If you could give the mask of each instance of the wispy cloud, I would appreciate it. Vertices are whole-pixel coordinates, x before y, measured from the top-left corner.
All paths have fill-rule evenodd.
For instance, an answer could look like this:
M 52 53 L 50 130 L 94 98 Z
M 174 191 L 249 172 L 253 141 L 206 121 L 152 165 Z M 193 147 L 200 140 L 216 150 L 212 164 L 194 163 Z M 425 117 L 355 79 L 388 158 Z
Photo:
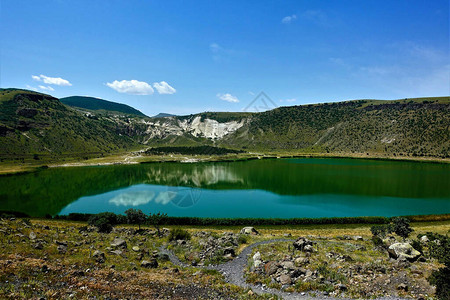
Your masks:
M 158 82 L 153 83 L 153 87 L 157 90 L 159 94 L 172 94 L 176 93 L 176 89 L 171 86 L 166 82 L 165 81 L 161 81 L 161 82 L 158 83 Z
M 47 84 L 62 86 L 72 86 L 72 85 L 68 80 L 58 77 L 50 77 L 40 74 L 42 75 L 36 76 L 38 75 L 33 75 L 31 76 L 33 80 L 40 82 L 43 82 Z
M 47 86 L 39 85 L 39 87 L 38 85 L 39 89 L 49 91 L 54 91 L 54 88 L 50 87 L 52 86 Z
M 150 84 L 146 82 L 135 80 L 121 80 L 123 81 L 114 80 L 114 81 L 110 83 L 106 83 L 107 86 L 115 90 L 120 93 L 123 93 L 135 95 L 150 95 L 154 93 L 154 91 Z
M 240 102 L 238 98 L 228 93 L 223 94 L 219 93 L 218 92 L 217 96 L 220 100 L 227 101 L 227 102 L 236 103 Z
M 281 22 L 284 24 L 288 24 L 292 22 L 297 19 L 297 17 L 294 13 L 293 15 L 287 16 L 283 18 L 282 18 Z

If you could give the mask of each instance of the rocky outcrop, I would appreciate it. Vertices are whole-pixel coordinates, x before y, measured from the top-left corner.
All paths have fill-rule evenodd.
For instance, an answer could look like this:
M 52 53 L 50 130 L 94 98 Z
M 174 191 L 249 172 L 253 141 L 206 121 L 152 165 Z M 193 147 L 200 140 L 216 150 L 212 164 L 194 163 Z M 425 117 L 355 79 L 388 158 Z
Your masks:
M 390 257 L 396 259 L 400 259 L 398 258 L 403 257 L 412 262 L 417 260 L 421 255 L 421 253 L 413 248 L 409 243 L 394 243 L 396 244 L 392 244 L 388 249 L 388 252 Z
M 241 229 L 240 234 L 254 235 L 258 235 L 260 233 L 253 227 L 245 227 Z

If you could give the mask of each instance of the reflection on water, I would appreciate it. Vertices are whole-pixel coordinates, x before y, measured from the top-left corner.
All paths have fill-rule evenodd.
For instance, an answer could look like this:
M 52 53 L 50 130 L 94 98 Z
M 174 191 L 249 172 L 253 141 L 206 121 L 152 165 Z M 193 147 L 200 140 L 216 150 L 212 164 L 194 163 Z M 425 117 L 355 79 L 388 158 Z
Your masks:
M 402 214 L 450 213 L 450 165 L 440 164 L 343 159 L 277 159 L 227 163 L 159 163 L 140 165 L 70 168 L 53 168 L 33 173 L 0 177 L 0 209 L 21 211 L 36 216 L 60 213 L 114 211 L 120 213 L 131 207 L 153 211 L 166 212 L 170 215 L 189 216 L 225 216 L 279 217 L 298 216 L 365 215 L 388 215 L 393 212 Z

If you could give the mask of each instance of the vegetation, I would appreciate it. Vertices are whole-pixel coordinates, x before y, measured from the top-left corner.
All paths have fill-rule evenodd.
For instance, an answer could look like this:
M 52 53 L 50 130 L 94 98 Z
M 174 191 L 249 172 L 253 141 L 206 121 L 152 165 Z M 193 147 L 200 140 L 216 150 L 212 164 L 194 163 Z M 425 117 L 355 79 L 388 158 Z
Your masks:
M 450 237 L 435 233 L 427 233 L 426 235 L 430 241 L 429 246 L 430 256 L 436 259 L 441 263 L 444 264 L 444 267 L 434 271 L 428 279 L 430 283 L 436 286 L 436 295 L 439 299 L 443 300 L 450 299 L 450 280 L 449 282 L 450 274 Z
M 184 147 L 180 146 L 172 147 L 168 146 L 166 147 L 154 147 L 146 150 L 145 153 L 148 154 L 176 154 L 199 155 L 222 155 L 232 153 L 243 153 L 246 151 L 229 149 L 211 146 L 200 146 Z
M 168 238 L 169 241 L 186 240 L 190 240 L 191 238 L 191 236 L 189 232 L 183 229 L 179 228 L 175 228 L 170 231 Z
M 410 219 L 403 217 L 394 217 L 390 219 L 390 224 L 375 225 L 371 227 L 371 231 L 374 236 L 379 237 L 385 237 L 387 234 L 394 233 L 403 238 L 406 239 L 410 234 L 413 230 L 410 226 Z M 376 243 L 376 241 L 373 242 Z
M 127 220 L 129 224 L 137 224 L 140 230 L 141 223 L 142 224 L 144 224 L 147 220 L 147 216 L 140 210 L 139 210 L 131 208 L 127 210 L 126 209 L 125 213 Z
M 105 212 L 94 215 L 93 215 L 88 219 L 88 223 L 89 225 L 97 227 L 98 231 L 104 233 L 108 233 L 112 231 L 114 225 L 118 224 L 122 218 L 119 218 L 116 214 L 108 212 Z
M 154 213 L 152 214 L 150 213 L 147 219 L 149 224 L 154 226 L 156 229 L 158 233 L 158 236 L 161 236 L 161 232 L 160 229 L 161 225 L 166 224 L 168 219 L 167 214 L 158 212 L 159 213 Z
M 70 97 L 60 98 L 61 102 L 69 106 L 79 108 L 96 111 L 107 112 L 105 113 L 115 114 L 119 113 L 127 115 L 133 115 L 142 117 L 146 117 L 146 115 L 134 108 L 130 106 L 93 97 L 77 96 L 72 96 Z

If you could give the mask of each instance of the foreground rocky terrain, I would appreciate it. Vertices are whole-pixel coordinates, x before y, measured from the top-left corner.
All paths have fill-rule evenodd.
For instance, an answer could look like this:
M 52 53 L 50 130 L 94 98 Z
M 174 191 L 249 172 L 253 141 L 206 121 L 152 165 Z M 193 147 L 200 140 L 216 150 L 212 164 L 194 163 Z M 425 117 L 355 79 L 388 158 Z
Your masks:
M 388 253 L 384 247 L 375 247 L 370 238 L 369 227 L 364 225 L 306 226 L 293 229 L 281 228 L 263 228 L 242 230 L 238 228 L 187 228 L 189 235 L 169 241 L 169 232 L 175 228 L 164 229 L 160 237 L 154 229 L 145 228 L 140 230 L 128 226 L 116 227 L 110 234 L 100 233 L 85 224 L 42 220 L 12 219 L 0 220 L 0 298 L 19 299 L 95 299 L 251 299 L 280 297 L 290 299 L 343 297 L 348 298 L 372 298 L 377 297 L 427 299 L 433 298 L 434 288 L 425 280 L 432 270 L 440 267 L 437 262 L 427 257 L 426 248 L 426 238 L 422 239 L 424 247 L 423 255 L 407 250 L 405 254 Z M 450 222 L 414 224 L 415 234 L 431 231 L 447 233 L 450 228 Z M 384 242 L 393 245 L 404 242 L 394 236 Z

